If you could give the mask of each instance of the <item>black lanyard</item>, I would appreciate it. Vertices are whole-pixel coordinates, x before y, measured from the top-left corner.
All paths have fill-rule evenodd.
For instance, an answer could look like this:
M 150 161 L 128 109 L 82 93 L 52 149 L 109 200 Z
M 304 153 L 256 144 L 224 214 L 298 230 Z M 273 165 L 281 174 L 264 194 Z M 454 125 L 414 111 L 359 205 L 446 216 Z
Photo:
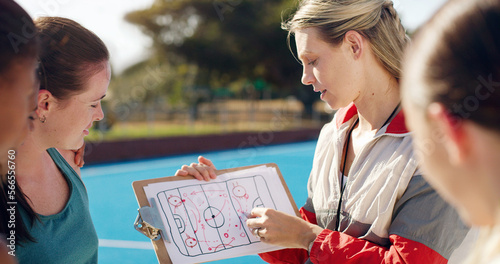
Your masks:
M 344 181 L 345 169 L 347 161 L 347 155 L 349 147 L 349 145 L 352 133 L 354 129 L 359 122 L 359 118 L 358 118 L 350 129 L 347 136 L 347 139 L 345 147 L 344 162 L 342 170 L 342 175 L 340 176 L 341 180 L 340 191 L 340 197 L 338 206 L 337 211 L 337 217 L 336 222 L 335 231 L 339 231 L 340 221 L 340 214 L 343 195 L 345 187 L 344 185 Z M 400 105 L 400 103 L 398 103 L 398 104 L 391 114 L 384 123 L 381 128 L 388 124 L 397 111 Z

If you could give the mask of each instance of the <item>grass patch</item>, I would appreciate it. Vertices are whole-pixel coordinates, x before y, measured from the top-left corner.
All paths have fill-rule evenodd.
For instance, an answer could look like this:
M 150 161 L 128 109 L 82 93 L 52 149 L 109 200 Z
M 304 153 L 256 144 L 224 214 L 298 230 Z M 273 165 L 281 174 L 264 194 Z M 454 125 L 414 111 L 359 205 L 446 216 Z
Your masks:
M 216 134 L 242 132 L 251 132 L 268 131 L 273 130 L 269 122 L 240 122 L 220 124 L 198 122 L 191 124 L 184 124 L 165 122 L 157 122 L 153 123 L 141 122 L 131 122 L 129 123 L 117 123 L 109 131 L 103 132 L 93 129 L 86 138 L 87 141 L 95 142 L 102 141 L 110 141 L 131 139 L 152 138 L 156 138 L 174 136 Z M 297 126 L 293 124 L 286 124 L 281 126 L 279 130 L 284 130 L 297 128 Z
M 186 135 L 218 134 L 222 132 L 221 127 L 214 125 L 189 125 L 166 123 L 155 123 L 151 124 L 145 123 L 120 123 L 113 126 L 111 130 L 103 132 L 93 129 L 85 139 L 89 141 L 101 141 L 103 140 L 108 141 L 126 139 L 151 138 Z

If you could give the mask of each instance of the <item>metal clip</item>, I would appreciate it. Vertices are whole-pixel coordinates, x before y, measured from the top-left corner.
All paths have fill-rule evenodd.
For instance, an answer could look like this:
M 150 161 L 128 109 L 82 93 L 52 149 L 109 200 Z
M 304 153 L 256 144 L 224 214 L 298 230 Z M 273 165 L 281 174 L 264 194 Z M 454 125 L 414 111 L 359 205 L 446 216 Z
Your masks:
M 150 203 L 153 207 L 145 206 L 138 209 L 138 214 L 136 219 L 134 223 L 134 228 L 152 240 L 156 241 L 163 237 L 159 231 L 165 231 L 163 224 L 157 209 L 155 205 L 154 199 L 151 199 Z M 170 242 L 166 235 L 163 235 L 165 241 Z

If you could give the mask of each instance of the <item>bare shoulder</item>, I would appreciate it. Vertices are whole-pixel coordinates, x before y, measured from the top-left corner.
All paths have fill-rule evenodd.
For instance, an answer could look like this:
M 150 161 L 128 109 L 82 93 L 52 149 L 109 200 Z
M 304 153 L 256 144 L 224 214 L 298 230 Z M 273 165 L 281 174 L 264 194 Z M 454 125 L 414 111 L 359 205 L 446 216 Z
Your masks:
M 59 151 L 59 152 L 70 166 L 72 167 L 79 176 L 81 176 L 80 167 L 79 168 L 75 162 L 75 152 L 71 150 L 56 149 Z

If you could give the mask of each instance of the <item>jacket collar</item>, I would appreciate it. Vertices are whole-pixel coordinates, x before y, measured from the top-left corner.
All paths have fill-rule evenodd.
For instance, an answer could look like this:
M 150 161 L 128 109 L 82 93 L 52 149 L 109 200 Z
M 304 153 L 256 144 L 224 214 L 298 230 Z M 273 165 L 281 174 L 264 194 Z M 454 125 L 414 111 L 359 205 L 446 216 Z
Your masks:
M 404 134 L 409 132 L 405 124 L 405 120 L 403 111 L 399 111 L 399 112 L 391 121 L 387 127 L 385 133 L 388 134 Z M 357 113 L 357 109 L 353 102 L 351 104 L 344 108 L 339 109 L 336 114 L 336 122 L 337 130 L 343 124 L 347 122 L 354 117 Z

